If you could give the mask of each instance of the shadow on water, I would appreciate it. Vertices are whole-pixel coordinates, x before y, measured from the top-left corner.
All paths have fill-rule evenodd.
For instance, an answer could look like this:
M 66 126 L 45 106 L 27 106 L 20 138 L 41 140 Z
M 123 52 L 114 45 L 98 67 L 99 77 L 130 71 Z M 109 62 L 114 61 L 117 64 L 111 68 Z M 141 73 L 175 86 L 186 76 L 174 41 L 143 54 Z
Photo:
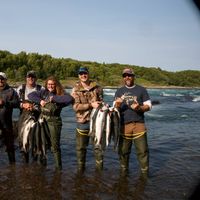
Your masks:
M 193 191 L 192 192 L 190 196 L 189 195 L 189 200 L 199 200 L 200 198 L 200 180 L 197 185 Z
M 79 174 L 74 170 L 64 170 L 61 172 L 54 171 L 52 167 L 46 168 L 36 163 L 28 164 L 21 164 L 17 163 L 16 165 L 1 167 L 0 174 L 0 200 L 15 199 L 19 200 L 28 199 L 33 200 L 42 199 L 57 199 L 55 200 L 68 199 L 86 200 L 95 199 L 139 199 L 143 194 L 145 186 L 147 180 L 140 177 L 137 178 L 132 176 L 123 177 L 118 175 L 118 173 L 113 173 L 109 171 L 98 172 L 93 169 L 89 169 L 83 174 Z

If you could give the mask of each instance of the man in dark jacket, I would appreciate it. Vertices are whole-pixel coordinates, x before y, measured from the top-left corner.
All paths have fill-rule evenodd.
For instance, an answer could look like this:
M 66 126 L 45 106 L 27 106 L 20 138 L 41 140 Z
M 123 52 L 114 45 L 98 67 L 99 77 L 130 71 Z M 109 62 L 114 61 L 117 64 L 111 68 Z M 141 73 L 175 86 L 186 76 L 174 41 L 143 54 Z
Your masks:
M 17 95 L 16 91 L 7 84 L 7 77 L 5 73 L 4 72 L 0 72 L 0 127 L 1 133 L 3 137 L 4 143 L 6 147 L 6 151 L 8 155 L 8 157 L 10 164 L 15 163 L 15 154 L 14 141 L 14 137 L 12 123 L 12 118 L 13 108 L 17 108 L 19 105 L 18 95 Z

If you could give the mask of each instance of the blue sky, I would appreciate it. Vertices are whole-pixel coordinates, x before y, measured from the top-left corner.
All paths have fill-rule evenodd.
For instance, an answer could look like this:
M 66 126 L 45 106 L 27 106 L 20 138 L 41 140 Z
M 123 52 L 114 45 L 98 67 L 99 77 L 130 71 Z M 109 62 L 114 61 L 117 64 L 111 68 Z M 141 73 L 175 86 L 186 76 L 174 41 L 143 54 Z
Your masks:
M 13 53 L 18 53 L 22 51 L 31 52 L 42 54 L 48 54 L 57 58 L 70 58 L 83 61 L 95 61 L 101 63 L 113 63 L 128 64 L 149 67 L 159 67 L 164 70 L 171 71 L 178 71 L 190 69 L 200 70 L 200 14 L 192 3 L 192 0 L 16 0 L 0 0 L 0 50 L 7 50 Z

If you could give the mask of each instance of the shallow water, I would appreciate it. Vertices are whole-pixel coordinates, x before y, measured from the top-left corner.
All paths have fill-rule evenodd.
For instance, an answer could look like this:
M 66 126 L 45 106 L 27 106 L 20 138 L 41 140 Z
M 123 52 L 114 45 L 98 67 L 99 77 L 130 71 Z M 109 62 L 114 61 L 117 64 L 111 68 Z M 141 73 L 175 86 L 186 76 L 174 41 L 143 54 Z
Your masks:
M 92 145 L 90 144 L 88 149 L 86 169 L 85 173 L 81 176 L 76 173 L 75 131 L 74 130 L 76 125 L 74 113 L 71 106 L 64 109 L 62 113 L 63 119 L 63 125 L 61 143 L 63 165 L 63 169 L 61 173 L 54 171 L 54 162 L 52 154 L 48 151 L 48 160 L 47 167 L 42 166 L 36 162 L 31 162 L 28 164 L 23 164 L 16 141 L 16 164 L 12 166 L 8 165 L 7 156 L 2 146 L 0 149 L 0 199 L 61 199 L 101 199 L 105 200 L 116 199 L 165 199 L 188 199 L 196 187 L 200 182 L 200 149 L 199 145 L 200 133 L 199 123 L 200 119 L 199 110 L 200 112 L 199 90 L 163 90 L 154 89 L 149 90 L 152 100 L 156 100 L 161 103 L 154 106 L 152 110 L 146 114 L 146 123 L 148 130 L 148 140 L 150 152 L 150 175 L 148 179 L 142 179 L 139 175 L 139 170 L 133 147 L 130 162 L 130 172 L 128 177 L 121 177 L 119 171 L 119 163 L 117 154 L 113 149 L 112 143 L 105 152 L 104 170 L 100 173 L 95 171 Z M 115 90 L 106 89 L 105 92 L 105 98 L 107 102 L 111 104 Z M 14 112 L 14 118 L 17 119 L 17 112 Z

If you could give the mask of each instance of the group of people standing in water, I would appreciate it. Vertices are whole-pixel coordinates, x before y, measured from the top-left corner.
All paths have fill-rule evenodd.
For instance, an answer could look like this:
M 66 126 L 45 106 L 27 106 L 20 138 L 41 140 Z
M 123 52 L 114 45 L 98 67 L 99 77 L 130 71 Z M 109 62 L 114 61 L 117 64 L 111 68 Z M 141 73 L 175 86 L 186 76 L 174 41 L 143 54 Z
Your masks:
M 29 148 L 34 139 L 34 145 L 31 152 L 33 160 L 39 160 L 43 165 L 47 165 L 46 152 L 46 145 L 50 147 L 55 159 L 55 166 L 56 170 L 62 170 L 62 164 L 60 142 L 62 125 L 61 112 L 64 107 L 72 104 L 74 110 L 76 114 L 77 127 L 76 128 L 76 143 L 77 165 L 78 172 L 84 172 L 86 161 L 87 146 L 89 145 L 90 135 L 89 137 L 91 113 L 93 109 L 97 109 L 104 102 L 103 97 L 103 89 L 94 81 L 90 80 L 88 68 L 84 67 L 80 67 L 78 71 L 78 76 L 79 80 L 73 88 L 71 94 L 67 93 L 59 81 L 53 75 L 47 78 L 44 86 L 37 84 L 37 78 L 35 70 L 27 72 L 25 84 L 20 85 L 16 90 L 9 86 L 7 82 L 7 77 L 4 72 L 0 72 L 0 124 L 1 136 L 4 142 L 10 164 L 15 163 L 15 156 L 14 137 L 12 123 L 12 113 L 14 108 L 20 108 L 20 114 L 18 124 L 18 133 L 19 147 L 21 151 L 24 162 L 28 163 L 30 155 Z M 141 173 L 148 174 L 149 168 L 149 154 L 147 140 L 147 132 L 144 119 L 144 112 L 149 111 L 152 106 L 150 98 L 145 88 L 134 83 L 135 75 L 132 69 L 124 68 L 122 75 L 125 85 L 117 90 L 113 99 L 115 108 L 117 108 L 120 114 L 120 134 L 118 148 L 119 159 L 121 172 L 127 174 L 129 167 L 129 159 L 133 142 L 134 142 Z M 103 149 L 93 141 L 94 145 L 95 166 L 98 171 L 103 169 Z M 32 131 L 31 136 L 28 137 L 29 131 Z M 40 131 L 40 136 L 36 133 Z

